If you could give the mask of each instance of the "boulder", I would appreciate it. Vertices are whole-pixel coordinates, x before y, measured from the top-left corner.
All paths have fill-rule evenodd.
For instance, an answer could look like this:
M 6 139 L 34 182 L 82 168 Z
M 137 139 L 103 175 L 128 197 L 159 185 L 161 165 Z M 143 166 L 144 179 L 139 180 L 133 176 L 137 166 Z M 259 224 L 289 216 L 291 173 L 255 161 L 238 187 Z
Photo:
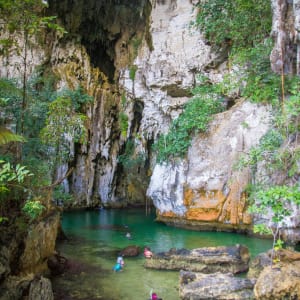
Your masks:
M 258 278 L 258 277 L 264 268 L 270 265 L 272 261 L 270 257 L 267 253 L 262 253 L 258 255 L 255 258 L 250 261 L 249 266 L 249 270 L 247 274 L 247 277 L 250 278 Z
M 234 277 L 233 274 L 227 273 L 228 274 L 219 273 L 207 274 L 182 271 L 180 273 L 180 287 L 179 291 L 181 299 L 186 300 L 209 300 L 207 299 L 237 300 L 254 299 L 253 288 L 255 281 L 250 279 Z
M 225 273 L 231 273 L 235 274 L 245 272 L 248 270 L 249 252 L 247 247 L 240 245 L 236 245 L 234 246 L 227 246 L 199 248 L 191 250 L 183 249 L 176 250 L 176 249 L 169 250 L 171 251 L 154 254 L 152 258 L 145 261 L 144 265 L 146 268 L 170 270 L 182 270 L 206 273 L 214 273 L 218 272 Z
M 29 294 L 28 300 L 53 300 L 54 298 L 51 281 L 49 279 L 42 277 L 41 277 L 33 280 L 30 285 Z
M 47 264 L 52 276 L 57 276 L 63 274 L 68 267 L 68 260 L 64 257 L 56 253 L 48 259 Z
M 121 250 L 121 254 L 125 257 L 134 257 L 139 255 L 141 251 L 141 248 L 139 246 L 133 245 L 131 245 Z
M 272 266 L 267 266 L 260 274 L 254 287 L 254 293 L 257 300 L 280 299 L 300 299 L 300 260 L 292 262 L 281 262 L 276 264 Z
M 268 252 L 260 254 L 250 261 L 248 274 L 247 275 L 248 278 L 258 278 L 258 277 L 265 267 L 273 265 L 272 264 L 272 250 L 269 250 Z M 285 249 L 281 249 L 277 251 L 274 255 L 275 255 L 277 260 L 281 262 L 289 262 L 291 263 L 295 261 L 300 261 L 300 253 L 291 250 Z

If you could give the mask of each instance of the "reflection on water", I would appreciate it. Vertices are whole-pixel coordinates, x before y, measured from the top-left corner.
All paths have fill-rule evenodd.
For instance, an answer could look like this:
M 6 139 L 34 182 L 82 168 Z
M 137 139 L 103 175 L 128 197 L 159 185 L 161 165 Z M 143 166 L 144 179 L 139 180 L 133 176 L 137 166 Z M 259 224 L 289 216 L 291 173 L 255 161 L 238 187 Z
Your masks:
M 167 251 L 171 248 L 184 248 L 191 249 L 195 248 L 226 245 L 243 244 L 249 248 L 252 257 L 271 248 L 271 241 L 248 237 L 240 234 L 213 232 L 199 232 L 170 227 L 154 221 L 155 217 L 153 213 L 146 216 L 144 210 L 137 209 L 129 210 L 110 210 L 66 212 L 63 216 L 62 224 L 64 232 L 71 239 L 62 243 L 58 246 L 60 253 L 81 267 L 77 267 L 77 272 L 70 272 L 58 277 L 53 280 L 53 285 L 55 292 L 55 298 L 60 300 L 69 299 L 77 299 L 134 300 L 147 300 L 152 289 L 165 300 L 179 300 L 178 290 L 179 272 L 161 271 L 145 269 L 143 265 L 144 259 L 142 255 L 132 258 L 125 258 L 125 267 L 123 272 L 115 273 L 111 270 L 121 249 L 130 245 L 136 245 L 142 248 L 147 245 L 154 252 Z M 132 239 L 128 240 L 125 235 L 130 231 Z

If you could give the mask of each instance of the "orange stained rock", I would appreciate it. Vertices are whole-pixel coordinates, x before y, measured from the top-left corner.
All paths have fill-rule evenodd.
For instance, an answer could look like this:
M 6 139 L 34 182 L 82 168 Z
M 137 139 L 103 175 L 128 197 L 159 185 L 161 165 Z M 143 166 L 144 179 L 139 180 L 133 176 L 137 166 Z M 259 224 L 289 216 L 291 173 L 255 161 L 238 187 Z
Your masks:
M 245 212 L 243 215 L 243 220 L 242 218 L 243 224 L 250 225 L 252 223 L 252 219 L 251 215 Z
M 162 212 L 159 211 L 158 214 L 159 215 L 163 217 L 177 217 L 177 215 L 173 212 L 172 211 Z
M 184 193 L 184 203 L 187 208 L 205 208 L 220 209 L 223 205 L 224 201 L 225 203 L 226 198 L 222 191 L 219 190 L 207 191 L 203 189 L 199 190 L 196 190 L 186 189 Z
M 193 193 L 192 189 L 185 189 L 184 194 L 184 201 L 183 201 L 185 206 L 188 207 L 191 205 L 194 197 L 194 193 Z
M 189 220 L 208 221 L 217 221 L 220 214 L 220 210 L 210 209 L 192 208 L 190 208 L 186 213 L 186 219 Z

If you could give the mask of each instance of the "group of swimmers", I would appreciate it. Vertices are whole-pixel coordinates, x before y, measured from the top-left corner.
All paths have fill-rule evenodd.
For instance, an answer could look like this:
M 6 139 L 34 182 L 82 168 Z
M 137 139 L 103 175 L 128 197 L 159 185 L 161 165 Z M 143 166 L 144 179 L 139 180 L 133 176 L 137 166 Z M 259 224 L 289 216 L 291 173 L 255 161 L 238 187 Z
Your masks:
M 120 253 L 117 258 L 116 264 L 114 265 L 113 270 L 116 272 L 122 271 L 125 264 L 123 257 L 124 255 L 121 253 Z M 153 254 L 150 248 L 149 247 L 145 247 L 144 250 L 144 257 L 148 259 L 148 258 L 152 258 Z
M 116 264 L 114 265 L 113 270 L 114 272 L 118 272 L 122 271 L 125 264 L 123 257 L 124 255 L 121 253 L 120 253 L 117 258 Z M 148 259 L 151 258 L 152 258 L 153 254 L 150 248 L 149 247 L 145 247 L 144 250 L 144 257 Z M 148 300 L 162 300 L 162 298 L 158 298 L 157 294 L 156 293 L 152 293 L 152 290 L 151 292 L 150 299 Z

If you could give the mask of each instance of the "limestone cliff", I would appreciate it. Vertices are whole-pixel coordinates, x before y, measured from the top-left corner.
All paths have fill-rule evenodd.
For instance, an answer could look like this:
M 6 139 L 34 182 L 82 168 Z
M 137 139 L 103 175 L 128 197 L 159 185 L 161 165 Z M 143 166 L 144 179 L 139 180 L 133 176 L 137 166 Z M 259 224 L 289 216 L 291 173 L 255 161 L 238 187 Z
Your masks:
M 107 206 L 143 205 L 149 199 L 157 207 L 158 219 L 173 225 L 200 229 L 251 230 L 252 221 L 247 212 L 246 186 L 263 172 L 263 164 L 255 175 L 248 170 L 236 172 L 234 166 L 240 154 L 255 146 L 271 126 L 272 112 L 269 106 L 252 104 L 233 95 L 227 104 L 227 111 L 216 116 L 207 135 L 199 135 L 194 138 L 186 158 L 176 163 L 156 165 L 151 146 L 160 134 L 167 132 L 171 123 L 182 111 L 183 106 L 191 97 L 190 89 L 196 85 L 196 74 L 205 74 L 213 82 L 219 82 L 230 71 L 225 52 L 214 52 L 197 29 L 190 25 L 197 13 L 195 5 L 198 1 L 167 0 L 163 1 L 137 1 L 129 5 L 119 1 L 107 4 L 92 1 L 80 2 L 73 6 L 67 1 L 62 2 L 50 1 L 50 10 L 57 12 L 72 35 L 67 44 L 54 45 L 50 63 L 61 79 L 61 85 L 73 87 L 80 83 L 94 96 L 96 102 L 86 111 L 91 121 L 89 147 L 78 149 L 75 159 L 75 171 L 66 185 L 67 190 L 76 195 L 77 206 L 91 206 L 101 204 Z M 273 36 L 276 43 L 270 59 L 274 71 L 280 73 L 280 58 L 284 59 L 285 72 L 294 72 L 299 62 L 299 42 L 298 1 L 273 1 L 272 2 L 273 16 Z M 289 224 L 292 229 L 300 226 L 296 218 L 291 218 Z M 293 236 L 298 236 L 293 229 Z
M 252 221 L 247 213 L 247 203 L 245 188 L 251 180 L 263 173 L 265 167 L 261 164 L 255 175 L 248 170 L 239 173 L 233 168 L 240 154 L 255 146 L 271 126 L 272 116 L 271 106 L 251 103 L 234 95 L 226 101 L 225 112 L 218 114 L 212 122 L 208 133 L 195 136 L 186 158 L 175 162 L 158 165 L 151 147 L 160 134 L 167 132 L 172 121 L 180 115 L 184 105 L 191 97 L 191 89 L 195 86 L 198 74 L 206 75 L 212 83 L 220 82 L 230 70 L 226 51 L 215 52 L 196 28 L 190 25 L 197 13 L 196 4 L 200 1 L 172 0 L 137 0 L 133 1 L 117 0 L 112 1 L 98 0 L 75 1 L 67 0 L 49 0 L 48 14 L 56 15 L 68 32 L 66 37 L 48 37 L 47 49 L 31 49 L 30 71 L 38 64 L 50 69 L 58 76 L 57 89 L 83 87 L 95 101 L 85 109 L 89 120 L 89 141 L 87 146 L 72 145 L 73 160 L 60 168 L 59 174 L 64 174 L 71 165 L 75 168 L 73 174 L 64 181 L 65 190 L 75 197 L 74 205 L 79 207 L 144 205 L 148 200 L 157 207 L 158 219 L 171 224 L 199 229 L 250 230 Z M 275 44 L 271 57 L 272 69 L 280 74 L 284 64 L 286 73 L 299 74 L 299 0 L 272 0 L 273 18 L 272 34 Z M 5 61 L 1 61 L 0 75 L 14 76 L 18 71 L 13 68 L 15 60 L 11 57 Z M 299 227 L 298 211 L 294 210 L 295 215 L 288 221 L 292 230 Z M 278 182 L 278 175 L 270 179 Z

